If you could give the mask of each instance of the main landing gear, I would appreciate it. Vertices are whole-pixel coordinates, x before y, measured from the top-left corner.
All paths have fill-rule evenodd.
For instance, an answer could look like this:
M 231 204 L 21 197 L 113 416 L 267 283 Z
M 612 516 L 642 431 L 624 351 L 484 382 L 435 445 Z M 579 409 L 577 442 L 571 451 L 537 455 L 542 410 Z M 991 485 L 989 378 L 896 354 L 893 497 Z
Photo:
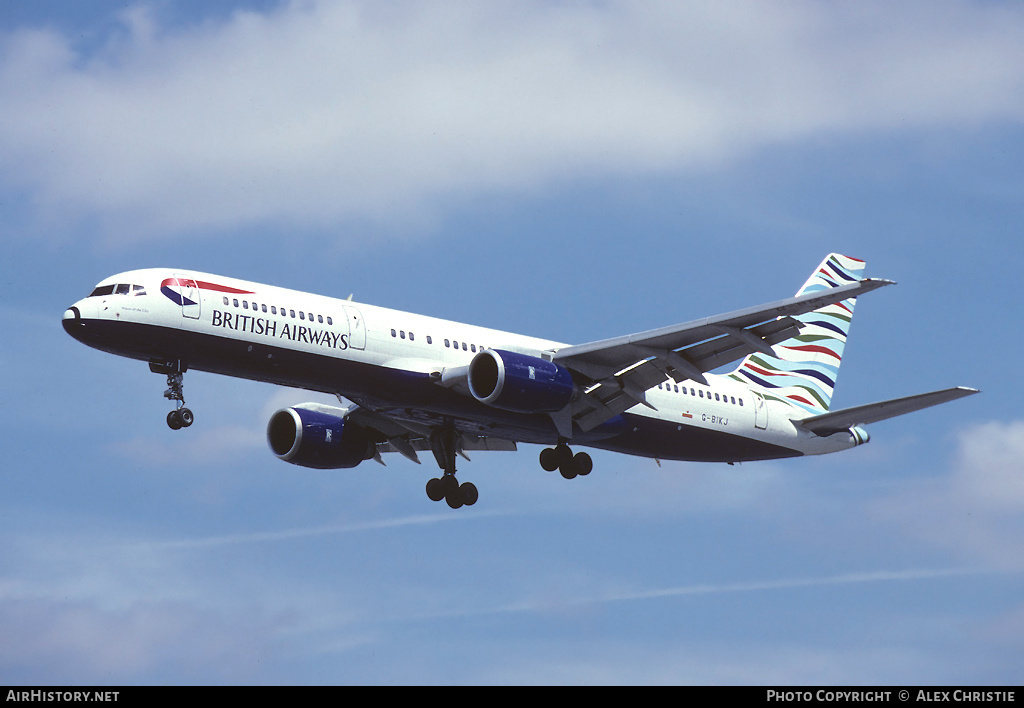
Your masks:
M 444 499 L 449 506 L 454 509 L 475 504 L 479 495 L 476 487 L 471 481 L 460 484 L 453 473 L 446 472 L 439 478 L 431 478 L 426 485 L 426 493 L 431 500 L 436 502 Z
M 447 421 L 445 425 L 434 430 L 430 437 L 431 449 L 439 466 L 444 472 L 440 478 L 431 478 L 426 485 L 426 494 L 434 502 L 444 499 L 450 508 L 454 509 L 475 504 L 479 496 L 476 486 L 469 482 L 459 483 L 456 477 L 455 457 L 458 451 L 459 435 L 451 421 Z
M 168 426 L 173 430 L 191 426 L 194 421 L 194 414 L 185 404 L 183 392 L 183 375 L 186 368 L 179 360 L 172 362 L 150 362 L 150 369 L 155 373 L 166 373 L 168 389 L 163 394 L 165 398 L 176 402 L 177 408 L 169 412 L 166 419 Z
M 433 429 L 430 438 L 431 449 L 439 466 L 444 471 L 441 476 L 429 480 L 426 485 L 427 497 L 436 502 L 443 500 L 453 509 L 475 504 L 479 495 L 475 485 L 468 482 L 460 484 L 456 477 L 456 454 L 463 454 L 460 449 L 460 435 L 451 419 L 447 419 L 443 426 Z M 593 461 L 589 454 L 582 452 L 574 454 L 564 440 L 554 447 L 543 449 L 540 453 L 540 464 L 547 471 L 559 470 L 560 474 L 567 479 L 588 475 L 593 470 Z
M 552 448 L 546 448 L 541 451 L 539 458 L 540 464 L 543 469 L 550 472 L 557 469 L 565 479 L 571 479 L 577 476 L 586 476 L 593 470 L 593 463 L 590 455 L 584 452 L 573 454 L 568 445 L 563 442 Z

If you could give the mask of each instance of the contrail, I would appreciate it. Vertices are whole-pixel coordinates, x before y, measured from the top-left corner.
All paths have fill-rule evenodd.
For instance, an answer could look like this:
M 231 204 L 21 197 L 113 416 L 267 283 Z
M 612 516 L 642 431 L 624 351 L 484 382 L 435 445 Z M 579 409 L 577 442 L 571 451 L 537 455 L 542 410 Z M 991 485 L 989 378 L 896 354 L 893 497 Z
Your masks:
M 902 582 L 975 575 L 998 572 L 994 570 L 973 568 L 950 568 L 946 569 L 913 569 L 890 571 L 864 571 L 827 576 L 712 584 L 697 584 L 647 590 L 627 591 L 588 597 L 569 598 L 561 597 L 552 601 L 536 599 L 475 612 L 471 610 L 461 614 L 502 614 L 507 613 L 557 611 L 566 608 L 620 602 L 631 602 L 663 598 L 794 589 L 802 588 L 887 582 Z
M 807 587 L 885 582 L 909 581 L 980 574 L 994 571 L 966 568 L 952 568 L 950 569 L 911 569 L 899 571 L 870 571 L 850 573 L 821 577 L 799 578 L 720 584 L 705 584 L 682 586 L 614 595 L 605 597 L 601 601 L 626 601 L 692 595 L 733 593 L 791 589 Z
M 204 537 L 199 538 L 144 542 L 131 545 L 165 549 L 182 548 L 204 548 L 222 546 L 286 541 L 296 539 L 411 526 L 434 524 L 455 521 L 463 521 L 496 516 L 507 515 L 508 512 L 475 512 L 461 515 L 447 514 L 420 515 L 371 521 L 336 524 L 262 532 L 254 532 Z

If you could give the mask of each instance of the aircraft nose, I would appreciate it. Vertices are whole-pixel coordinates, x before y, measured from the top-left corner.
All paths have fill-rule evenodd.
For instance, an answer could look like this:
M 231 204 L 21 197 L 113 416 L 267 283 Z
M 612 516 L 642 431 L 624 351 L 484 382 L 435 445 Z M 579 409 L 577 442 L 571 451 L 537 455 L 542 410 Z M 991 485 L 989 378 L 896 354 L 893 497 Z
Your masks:
M 69 308 L 63 313 L 62 324 L 66 332 L 70 335 L 77 338 L 81 333 L 84 328 L 85 324 L 80 311 L 79 307 L 76 305 Z

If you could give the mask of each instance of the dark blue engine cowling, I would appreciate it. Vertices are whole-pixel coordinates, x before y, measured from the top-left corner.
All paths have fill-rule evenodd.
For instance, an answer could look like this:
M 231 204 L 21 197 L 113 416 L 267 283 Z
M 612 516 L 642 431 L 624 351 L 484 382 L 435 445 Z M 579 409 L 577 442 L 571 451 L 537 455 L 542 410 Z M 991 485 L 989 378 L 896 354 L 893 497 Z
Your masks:
M 267 436 L 272 451 L 282 460 L 302 466 L 321 469 L 351 468 L 372 457 L 375 450 L 374 443 L 363 429 L 347 421 L 343 417 L 300 405 L 280 410 L 273 415 L 268 423 Z
M 524 413 L 542 413 L 559 411 L 572 401 L 576 391 L 572 378 L 568 370 L 554 363 L 532 356 L 501 350 L 486 350 L 476 355 L 470 364 L 469 373 L 469 389 L 476 399 L 495 408 Z

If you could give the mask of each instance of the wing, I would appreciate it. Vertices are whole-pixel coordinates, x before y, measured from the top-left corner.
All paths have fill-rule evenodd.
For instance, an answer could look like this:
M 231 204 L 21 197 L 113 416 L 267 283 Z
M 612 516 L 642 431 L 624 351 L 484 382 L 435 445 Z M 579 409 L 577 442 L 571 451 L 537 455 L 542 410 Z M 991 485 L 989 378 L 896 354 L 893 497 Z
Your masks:
M 847 285 L 821 290 L 763 305 L 677 325 L 590 343 L 562 348 L 553 354 L 552 360 L 581 376 L 589 385 L 579 400 L 566 410 L 552 416 L 560 432 L 571 438 L 572 422 L 587 431 L 639 403 L 654 408 L 646 400 L 646 391 L 669 377 L 678 382 L 689 379 L 707 384 L 704 373 L 757 352 L 771 354 L 770 347 L 797 335 L 800 325 L 793 317 L 894 283 L 884 279 L 864 279 Z
M 947 389 L 844 409 L 793 421 L 800 427 L 821 436 L 826 436 L 836 432 L 845 431 L 852 426 L 876 422 L 912 412 L 974 394 L 979 393 L 977 389 L 961 387 Z

